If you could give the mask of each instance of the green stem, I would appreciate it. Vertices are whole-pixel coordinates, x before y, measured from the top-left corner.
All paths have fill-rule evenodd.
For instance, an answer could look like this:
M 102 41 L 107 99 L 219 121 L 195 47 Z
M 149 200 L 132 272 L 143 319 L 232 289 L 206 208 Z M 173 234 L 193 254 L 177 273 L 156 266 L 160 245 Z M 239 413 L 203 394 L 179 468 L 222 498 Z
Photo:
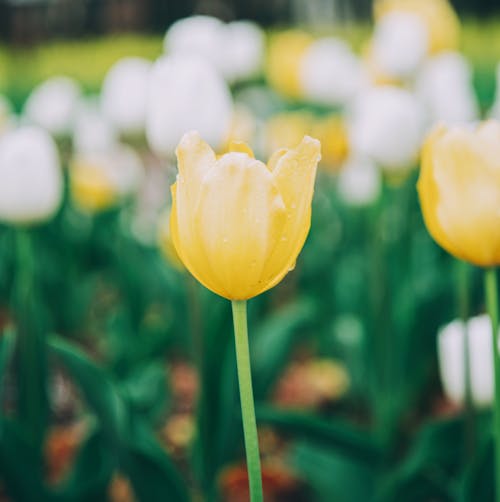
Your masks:
M 250 493 L 250 498 L 251 502 L 263 502 L 263 497 L 262 482 L 257 431 L 253 397 L 248 339 L 247 320 L 246 301 L 232 301 L 232 307 L 234 327 L 237 364 L 239 385 L 245 444 Z
M 495 448 L 495 475 L 496 501 L 500 502 L 500 405 L 500 360 L 498 348 L 498 334 L 499 322 L 498 299 L 498 293 L 496 273 L 495 268 L 490 268 L 485 271 L 485 288 L 487 308 L 491 319 L 492 327 L 493 349 L 495 384 L 495 399 L 493 415 L 493 433 Z
M 470 361 L 470 352 L 468 328 L 469 306 L 469 271 L 470 267 L 467 262 L 457 260 L 456 263 L 457 296 L 458 314 L 463 324 L 463 354 L 464 376 L 464 404 L 465 408 L 464 413 L 465 445 L 465 459 L 467 463 L 475 448 L 475 411 L 472 396 L 471 380 Z
M 34 296 L 34 252 L 32 247 L 31 236 L 26 229 L 18 229 L 16 233 L 17 263 L 14 296 L 14 300 L 17 328 L 18 378 L 18 412 L 26 431 L 27 436 L 38 455 L 41 455 L 46 420 L 48 410 L 46 386 L 46 351 L 42 320 L 35 309 Z

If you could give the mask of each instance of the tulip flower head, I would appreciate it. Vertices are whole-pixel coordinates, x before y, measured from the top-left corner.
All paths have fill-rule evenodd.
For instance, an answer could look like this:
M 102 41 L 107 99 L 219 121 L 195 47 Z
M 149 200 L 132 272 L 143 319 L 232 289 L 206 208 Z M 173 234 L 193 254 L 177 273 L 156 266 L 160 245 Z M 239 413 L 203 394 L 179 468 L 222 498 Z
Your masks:
M 500 123 L 492 120 L 484 123 L 474 130 L 469 128 L 456 126 L 449 129 L 444 126 L 437 127 L 429 136 L 424 146 L 418 189 L 424 220 L 431 235 L 440 246 L 456 257 L 484 267 L 500 265 Z
M 104 114 L 115 127 L 120 131 L 127 134 L 138 134 L 144 130 L 146 117 L 147 91 L 149 76 L 152 65 L 149 61 L 141 58 L 124 58 L 117 62 L 108 72 L 103 83 L 101 98 L 101 103 Z
M 483 407 L 491 405 L 494 398 L 494 382 L 492 330 L 490 320 L 487 314 L 471 318 L 467 322 L 467 338 L 469 353 L 469 365 L 472 399 L 476 406 Z M 455 320 L 441 329 L 438 334 L 438 355 L 440 374 L 444 390 L 449 399 L 458 404 L 463 404 L 465 395 L 465 374 L 464 341 L 465 327 L 463 321 Z
M 374 2 L 374 16 L 376 21 L 379 21 L 382 17 L 395 12 L 413 14 L 417 16 L 426 24 L 429 36 L 428 43 L 429 54 L 435 54 L 442 51 L 455 49 L 459 46 L 460 30 L 460 22 L 458 17 L 452 6 L 448 0 L 378 0 Z
M 0 220 L 7 223 L 22 225 L 30 225 L 48 220 L 57 212 L 62 201 L 63 191 L 63 180 L 56 146 L 53 140 L 47 132 L 37 127 L 25 126 L 5 133 L 0 140 L 0 177 L 2 181 L 0 185 Z
M 295 149 L 281 149 L 273 155 L 267 165 L 255 159 L 250 149 L 245 144 L 234 144 L 232 151 L 217 158 L 213 150 L 202 140 L 196 131 L 184 135 L 177 148 L 179 174 L 172 190 L 171 232 L 175 247 L 186 268 L 207 288 L 229 300 L 246 300 L 266 291 L 281 281 L 293 267 L 310 229 L 311 206 L 316 170 L 320 157 L 320 141 L 306 136 Z
M 71 78 L 61 76 L 57 76 L 49 79 L 37 86 L 30 95 L 25 105 L 23 112 L 29 123 L 39 126 L 45 129 L 55 136 L 65 135 L 72 132 L 74 121 L 81 95 L 81 90 L 79 84 Z

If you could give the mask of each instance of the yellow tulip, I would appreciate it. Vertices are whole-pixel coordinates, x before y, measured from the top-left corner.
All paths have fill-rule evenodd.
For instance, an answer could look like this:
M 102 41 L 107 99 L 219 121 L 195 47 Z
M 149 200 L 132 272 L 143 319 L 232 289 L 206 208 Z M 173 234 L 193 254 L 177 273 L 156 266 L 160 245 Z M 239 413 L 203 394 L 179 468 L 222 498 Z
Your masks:
M 104 171 L 97 166 L 76 160 L 73 164 L 70 171 L 70 188 L 73 199 L 80 208 L 92 213 L 106 210 L 115 205 L 118 199 L 115 187 Z
M 312 36 L 304 32 L 297 30 L 288 30 L 272 36 L 269 43 L 266 67 L 266 74 L 269 84 L 277 91 L 285 96 L 296 99 L 302 97 L 303 92 L 300 77 L 300 67 L 303 56 L 310 45 L 314 40 Z
M 424 220 L 431 235 L 437 243 L 454 256 L 480 266 L 486 267 L 500 265 L 500 123 L 495 121 L 487 121 L 474 130 L 455 126 L 451 130 L 441 125 L 431 133 L 424 146 L 418 189 Z
M 181 139 L 176 151 L 179 171 L 176 183 L 172 187 L 171 233 L 176 250 L 187 269 L 206 287 L 221 296 L 231 300 L 247 300 L 275 286 L 293 267 L 310 229 L 311 205 L 317 164 L 320 158 L 320 142 L 306 136 L 295 149 L 280 149 L 272 156 L 267 165 L 255 159 L 246 145 L 236 145 L 236 149 L 218 158 L 208 144 L 202 140 L 197 132 L 190 132 Z
M 158 241 L 158 245 L 163 256 L 171 266 L 180 271 L 184 270 L 183 264 L 178 255 L 172 240 L 172 236 L 170 228 L 170 210 L 166 210 L 165 213 L 161 215 L 158 224 L 158 233 L 157 237 Z
M 443 51 L 450 50 L 455 50 L 458 48 L 460 35 L 460 22 L 458 17 L 448 0 L 377 0 L 374 4 L 374 12 L 376 21 L 388 13 L 396 11 L 408 12 L 419 16 L 427 26 L 429 34 L 429 51 L 433 54 Z

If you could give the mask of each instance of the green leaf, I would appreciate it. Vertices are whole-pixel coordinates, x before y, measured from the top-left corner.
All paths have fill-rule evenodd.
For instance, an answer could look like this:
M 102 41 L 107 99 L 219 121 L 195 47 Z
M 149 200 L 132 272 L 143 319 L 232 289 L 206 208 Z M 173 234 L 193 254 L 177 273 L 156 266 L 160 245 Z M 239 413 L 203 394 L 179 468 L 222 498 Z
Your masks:
M 300 442 L 293 445 L 289 453 L 289 461 L 296 472 L 307 481 L 315 493 L 314 502 L 367 502 L 373 500 L 375 477 L 376 473 L 371 465 L 337 454 L 327 447 L 305 442 Z
M 0 422 L 1 429 L 0 442 L 0 476 L 4 483 L 7 490 L 8 495 L 17 502 L 45 502 L 47 499 L 47 493 L 43 483 L 42 471 L 38 455 L 26 438 L 22 428 L 18 426 L 15 422 L 5 419 Z
M 101 430 L 97 429 L 91 433 L 79 450 L 73 468 L 67 479 L 53 491 L 53 500 L 56 502 L 85 502 L 91 500 L 95 502 L 106 502 L 108 499 L 108 488 L 114 472 L 117 466 L 114 458 L 108 447 L 106 439 L 103 435 Z
M 142 365 L 133 372 L 120 386 L 120 391 L 134 410 L 150 420 L 153 420 L 158 417 L 164 412 L 168 402 L 168 392 L 165 365 L 161 363 L 150 363 Z
M 461 492 L 461 500 L 464 502 L 473 502 L 477 501 L 486 502 L 492 502 L 495 500 L 494 465 L 494 446 L 491 437 L 482 447 L 480 452 L 467 467 Z
M 289 358 L 299 328 L 309 321 L 314 317 L 315 309 L 313 303 L 303 299 L 292 303 L 282 308 L 268 318 L 256 329 L 249 325 L 249 332 L 255 400 L 263 399 L 271 388 L 273 383 L 282 371 Z
M 279 431 L 292 435 L 295 439 L 303 439 L 318 443 L 339 453 L 361 461 L 374 462 L 381 458 L 382 450 L 370 433 L 355 428 L 343 422 L 323 419 L 304 413 L 297 412 L 283 411 L 269 407 L 258 406 L 256 413 L 259 424 L 267 424 L 273 426 Z
M 189 497 L 186 485 L 169 457 L 149 430 L 142 421 L 138 420 L 131 423 L 131 431 L 126 452 L 123 456 L 122 469 L 129 478 L 132 484 L 135 493 L 141 502 L 165 500 L 173 502 L 189 502 Z
M 126 435 L 126 420 L 127 410 L 110 377 L 105 370 L 96 365 L 80 350 L 59 338 L 54 337 L 49 340 L 49 348 L 61 361 L 73 378 L 89 406 L 99 419 L 103 431 L 115 444 L 119 444 Z
M 15 343 L 15 334 L 11 329 L 7 329 L 0 335 L 0 390 L 2 385 L 7 369 L 9 365 L 14 351 Z
M 463 419 L 459 417 L 454 419 L 436 421 L 426 425 L 416 437 L 412 447 L 405 459 L 398 468 L 392 471 L 386 480 L 380 494 L 379 500 L 386 502 L 404 500 L 417 502 L 421 500 L 455 500 L 455 483 L 460 475 L 464 457 L 464 442 L 463 434 L 464 426 Z

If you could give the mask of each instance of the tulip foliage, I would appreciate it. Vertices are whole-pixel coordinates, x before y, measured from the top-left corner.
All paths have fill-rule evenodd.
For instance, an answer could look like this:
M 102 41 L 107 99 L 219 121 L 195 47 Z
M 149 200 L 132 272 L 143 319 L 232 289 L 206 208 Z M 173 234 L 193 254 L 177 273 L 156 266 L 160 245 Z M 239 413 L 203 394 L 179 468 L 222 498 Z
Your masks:
M 481 268 L 499 265 L 500 126 L 493 120 L 479 126 L 466 124 L 494 106 L 495 61 L 467 61 L 457 50 L 461 26 L 446 0 L 378 0 L 373 33 L 365 33 L 365 52 L 338 36 L 317 37 L 296 29 L 268 34 L 251 22 L 226 23 L 202 15 L 175 23 L 151 55 L 127 48 L 126 59 L 107 65 L 99 85 L 59 76 L 28 89 L 12 84 L 0 108 L 0 499 L 31 502 L 198 500 L 229 502 L 248 499 L 248 484 L 230 301 L 248 301 L 249 346 L 265 500 L 331 501 L 494 500 L 494 452 L 491 429 L 494 383 L 492 330 L 486 318 Z M 107 59 L 91 43 L 89 61 Z M 473 80 L 470 64 L 481 68 Z M 95 86 L 99 95 L 83 95 Z

